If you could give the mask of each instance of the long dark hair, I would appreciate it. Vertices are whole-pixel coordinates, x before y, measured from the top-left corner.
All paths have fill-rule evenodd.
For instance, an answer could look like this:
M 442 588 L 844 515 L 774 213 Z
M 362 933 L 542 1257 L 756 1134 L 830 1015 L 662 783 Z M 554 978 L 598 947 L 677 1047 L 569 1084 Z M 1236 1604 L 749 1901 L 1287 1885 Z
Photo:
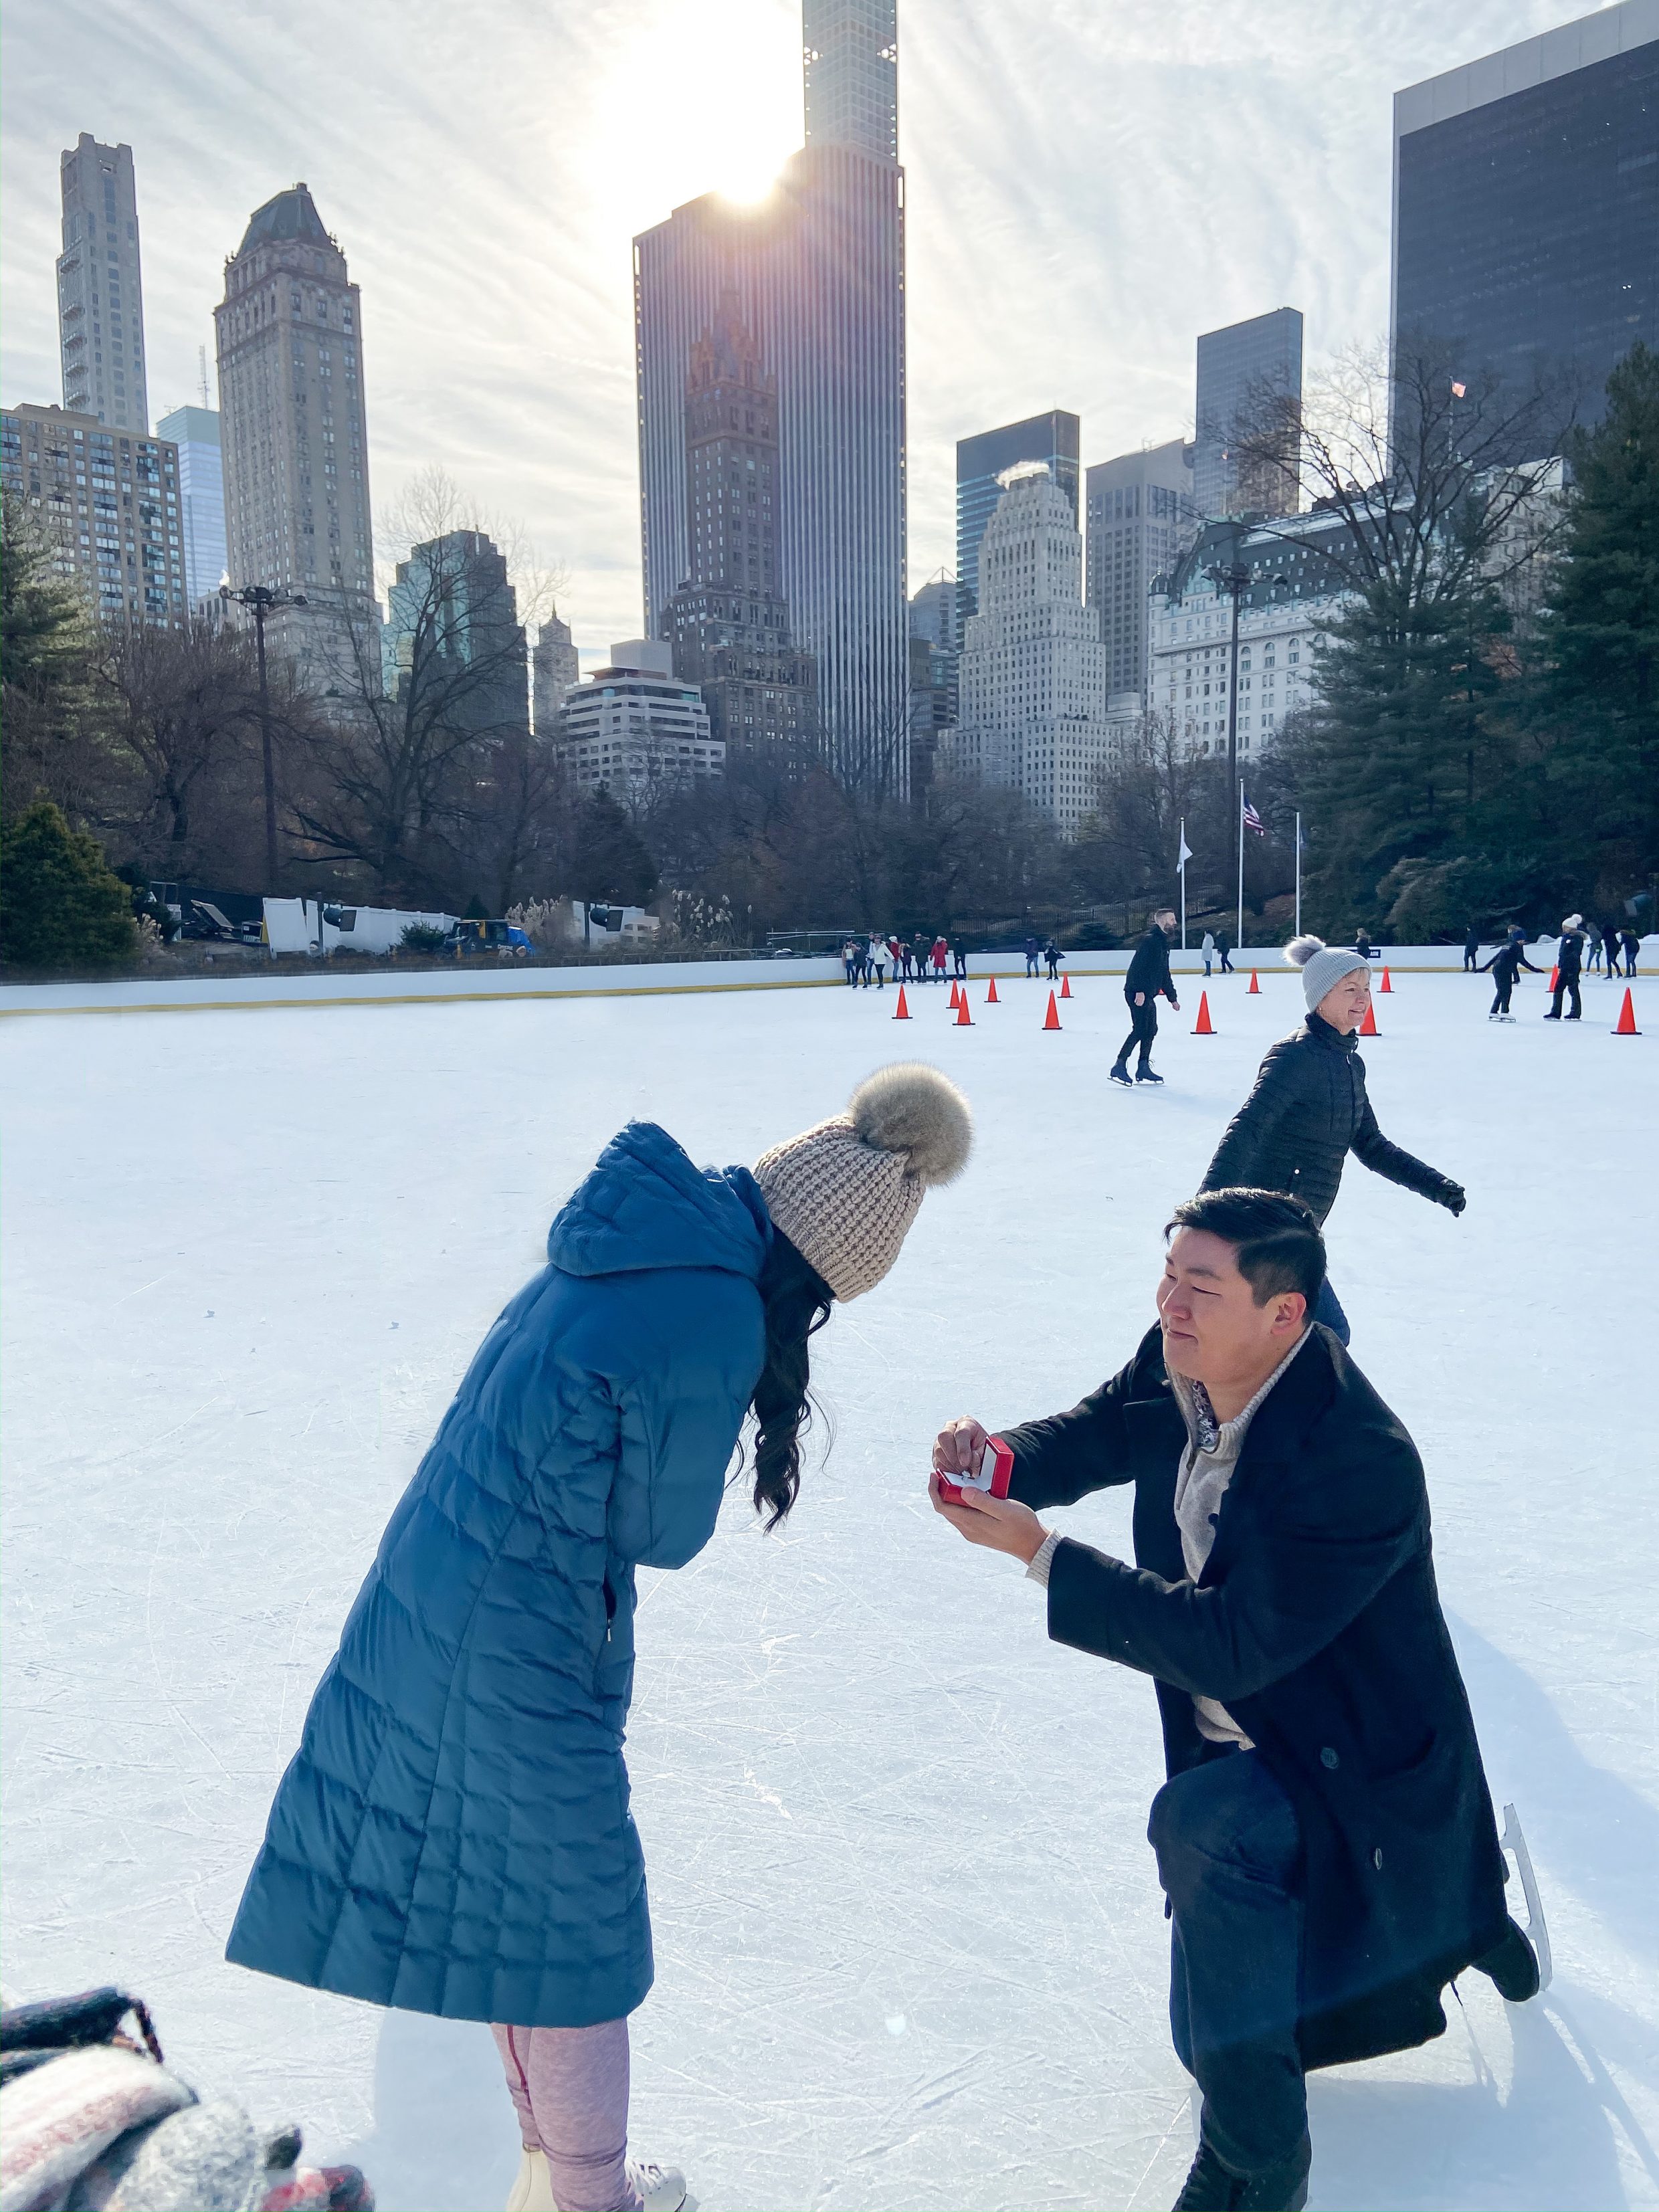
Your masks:
M 764 1306 L 765 1363 L 750 1401 L 756 1422 L 753 1498 L 757 1512 L 768 1513 L 767 1529 L 775 1528 L 788 1513 L 799 1491 L 799 1436 L 812 1419 L 813 1405 L 809 1395 L 809 1338 L 828 1321 L 834 1298 L 830 1289 L 787 1237 L 776 1229 L 757 1284 Z

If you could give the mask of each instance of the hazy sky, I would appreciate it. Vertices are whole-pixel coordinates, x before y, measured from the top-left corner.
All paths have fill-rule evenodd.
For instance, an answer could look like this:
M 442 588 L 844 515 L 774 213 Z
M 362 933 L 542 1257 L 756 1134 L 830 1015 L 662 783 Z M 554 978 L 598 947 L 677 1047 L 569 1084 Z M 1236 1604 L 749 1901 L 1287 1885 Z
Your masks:
M 135 149 L 151 407 L 191 400 L 223 270 L 255 205 L 303 178 L 362 286 L 371 482 L 378 511 L 422 463 L 441 462 L 486 510 L 520 520 L 543 561 L 568 571 L 564 610 L 585 649 L 637 633 L 641 617 L 629 238 L 702 191 L 757 186 L 800 139 L 799 22 L 793 0 L 9 0 L 4 31 L 2 398 L 59 401 L 52 262 L 59 246 L 58 155 L 83 130 Z M 953 558 L 954 441 L 1054 404 L 1081 414 L 1085 463 L 1191 429 L 1195 333 L 1285 303 L 1305 313 L 1309 359 L 1386 324 L 1391 96 L 1396 88 L 1573 17 L 1568 0 L 900 0 L 901 151 L 908 170 L 911 588 Z

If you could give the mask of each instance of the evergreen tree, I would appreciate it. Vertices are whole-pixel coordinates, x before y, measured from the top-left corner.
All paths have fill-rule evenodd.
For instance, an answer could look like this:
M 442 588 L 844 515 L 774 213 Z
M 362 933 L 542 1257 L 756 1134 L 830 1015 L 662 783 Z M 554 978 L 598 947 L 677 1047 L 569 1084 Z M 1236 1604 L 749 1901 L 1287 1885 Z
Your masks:
M 92 774 L 105 768 L 89 732 L 98 637 L 88 611 L 72 584 L 54 571 L 54 549 L 20 499 L 7 490 L 0 520 L 0 672 L 3 677 L 4 799 L 8 813 L 23 812 L 43 792 L 73 803 Z
M 658 868 L 650 851 L 625 811 L 603 786 L 584 801 L 574 825 L 574 895 L 591 903 L 611 902 L 643 906 L 657 889 Z
M 1659 354 L 1638 342 L 1608 379 L 1607 410 L 1598 427 L 1572 441 L 1573 490 L 1565 546 L 1543 626 L 1543 708 L 1549 737 L 1547 774 L 1552 813 L 1581 873 L 1573 896 L 1620 898 L 1650 883 L 1659 866 Z
M 125 961 L 136 956 L 138 940 L 129 888 L 111 871 L 95 838 L 71 828 L 58 805 L 42 800 L 0 831 L 0 957 L 21 968 L 48 969 Z

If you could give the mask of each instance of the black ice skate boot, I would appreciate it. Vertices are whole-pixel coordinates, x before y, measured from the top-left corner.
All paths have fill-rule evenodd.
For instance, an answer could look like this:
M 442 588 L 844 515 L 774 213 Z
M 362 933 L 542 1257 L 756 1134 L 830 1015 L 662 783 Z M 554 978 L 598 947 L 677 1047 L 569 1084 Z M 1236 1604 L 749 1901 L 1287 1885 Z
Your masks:
M 1537 1996 L 1541 1982 L 1538 1959 L 1527 1936 L 1512 1917 L 1509 1918 L 1504 1934 L 1497 1945 L 1472 1963 L 1492 1980 L 1501 1996 L 1510 2003 L 1522 2003 Z
M 1127 1066 L 1122 1062 L 1118 1062 L 1114 1064 L 1109 1072 L 1109 1079 L 1131 1088 L 1131 1080 Z
M 1238 2179 L 1226 2167 L 1207 2142 L 1200 2138 L 1200 2148 L 1174 2208 L 1174 2212 L 1230 2212 L 1237 2200 L 1233 2193 L 1239 2185 Z
M 1294 2153 L 1278 2166 L 1267 2171 L 1242 2177 L 1237 2180 L 1229 2212 L 1304 2212 L 1311 2160 L 1311 2141 L 1305 2136 Z
M 1138 1067 L 1135 1078 L 1137 1083 L 1163 1085 L 1164 1079 L 1153 1071 L 1149 1062 Z

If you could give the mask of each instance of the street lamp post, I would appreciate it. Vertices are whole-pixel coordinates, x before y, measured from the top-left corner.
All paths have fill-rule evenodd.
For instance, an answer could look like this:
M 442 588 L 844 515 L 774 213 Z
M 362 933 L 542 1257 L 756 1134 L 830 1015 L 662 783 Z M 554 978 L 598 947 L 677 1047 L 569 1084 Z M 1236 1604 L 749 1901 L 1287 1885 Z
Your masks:
M 263 763 L 266 882 L 269 894 L 276 891 L 277 866 L 276 817 L 273 754 L 269 703 L 264 629 L 265 617 L 272 610 L 284 605 L 306 606 L 306 597 L 254 584 L 233 591 L 227 577 L 220 583 L 219 594 L 223 604 L 237 603 L 252 610 L 255 622 L 258 692 Z
M 1236 929 L 1242 943 L 1243 807 L 1239 787 L 1237 751 L 1237 710 L 1240 606 L 1243 594 L 1251 582 L 1251 570 L 1239 563 L 1214 565 L 1206 573 L 1217 589 L 1231 596 L 1231 608 L 1227 739 L 1227 770 L 1233 820 L 1236 866 L 1241 890 Z

